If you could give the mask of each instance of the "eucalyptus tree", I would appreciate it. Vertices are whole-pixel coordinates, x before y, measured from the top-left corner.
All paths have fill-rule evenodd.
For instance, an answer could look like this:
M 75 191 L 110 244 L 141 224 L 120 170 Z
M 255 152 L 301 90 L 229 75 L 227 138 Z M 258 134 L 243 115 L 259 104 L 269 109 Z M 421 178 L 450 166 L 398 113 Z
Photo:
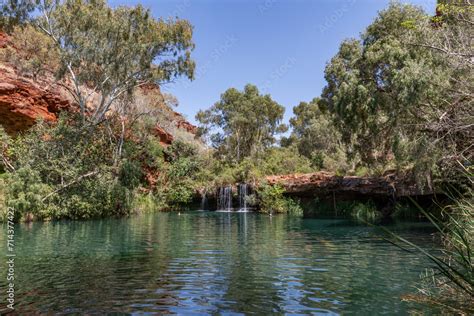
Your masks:
M 360 39 L 345 40 L 341 45 L 339 51 L 326 67 L 325 76 L 327 83 L 321 97 L 321 103 L 333 113 L 334 122 L 341 133 L 343 142 L 353 145 L 355 150 L 366 164 L 371 165 L 383 164 L 393 160 L 394 155 L 407 165 L 414 161 L 407 162 L 405 157 L 414 157 L 418 163 L 430 164 L 437 158 L 431 151 L 432 147 L 423 131 L 423 125 L 433 120 L 433 111 L 429 108 L 434 104 L 440 104 L 442 97 L 441 91 L 450 85 L 442 61 L 425 48 L 409 46 L 404 43 L 405 35 L 408 31 L 407 26 L 414 21 L 426 19 L 427 15 L 417 7 L 392 3 L 388 9 L 384 10 L 366 30 Z
M 217 102 L 209 109 L 205 111 L 200 111 L 195 118 L 201 123 L 201 130 L 205 136 L 209 136 L 210 141 L 220 155 L 230 162 L 240 162 L 246 157 L 256 157 L 260 155 L 262 151 L 272 145 L 276 142 L 275 135 L 282 132 L 286 131 L 286 126 L 281 123 L 285 108 L 273 100 L 270 95 L 261 95 L 257 87 L 248 83 L 242 92 L 234 88 L 230 88 L 221 95 L 221 99 Z
M 405 41 L 408 46 L 426 49 L 442 61 L 443 66 L 446 70 L 446 77 L 450 85 L 441 91 L 443 98 L 436 108 L 435 119 L 430 122 L 426 129 L 430 134 L 437 147 L 441 148 L 443 155 L 443 165 L 451 165 L 467 167 L 472 165 L 474 157 L 474 16 L 474 6 L 467 0 L 460 1 L 438 1 L 436 17 L 415 21 L 410 25 L 410 30 L 406 35 Z
M 139 5 L 132 7 L 123 6 L 115 8 L 109 7 L 105 0 L 65 0 L 21 1 L 13 0 L 2 7 L 2 15 L 14 20 L 21 21 L 29 17 L 28 22 L 51 38 L 60 54 L 60 64 L 58 78 L 68 78 L 72 83 L 71 93 L 79 106 L 83 122 L 88 121 L 94 125 L 103 121 L 114 102 L 132 94 L 135 88 L 151 82 L 156 83 L 168 82 L 181 75 L 193 78 L 195 65 L 191 58 L 191 53 L 194 48 L 192 37 L 192 27 L 188 21 L 179 19 L 154 19 L 150 11 Z M 87 114 L 88 105 L 92 105 L 93 110 Z M 94 95 L 99 95 L 98 101 L 94 100 Z
M 339 51 L 327 66 L 325 72 L 327 84 L 322 93 L 321 103 L 330 110 L 346 144 L 351 144 L 367 164 L 395 162 L 401 167 L 424 173 L 429 184 L 434 169 L 443 172 L 437 175 L 446 177 L 450 168 L 460 162 L 465 165 L 472 163 L 474 118 L 473 95 L 473 38 L 472 34 L 473 14 L 472 6 L 442 4 L 438 6 L 438 15 L 434 17 L 415 6 L 392 3 L 386 10 L 382 11 L 359 39 L 346 40 L 341 45 Z
M 0 29 L 4 30 L 9 31 L 16 25 L 21 24 L 28 20 L 29 14 L 40 4 L 39 0 L 4 0 L 0 6 L 1 13 L 0 20 Z
M 332 115 L 327 109 L 322 106 L 319 98 L 315 98 L 310 102 L 302 102 L 297 106 L 293 108 L 294 117 L 290 118 L 290 124 L 292 131 L 289 141 L 296 144 L 299 153 L 311 159 L 333 153 L 341 146 L 341 137 L 339 131 L 334 127 Z

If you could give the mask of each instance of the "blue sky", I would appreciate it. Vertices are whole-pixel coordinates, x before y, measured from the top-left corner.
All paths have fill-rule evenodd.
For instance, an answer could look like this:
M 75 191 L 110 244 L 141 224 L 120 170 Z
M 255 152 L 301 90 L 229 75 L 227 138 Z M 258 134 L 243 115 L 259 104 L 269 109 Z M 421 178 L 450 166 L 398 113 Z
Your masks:
M 156 17 L 178 16 L 189 20 L 194 25 L 194 39 L 196 47 L 192 55 L 197 64 L 196 79 L 192 82 L 182 79 L 162 87 L 163 91 L 171 93 L 179 99 L 178 111 L 184 114 L 191 122 L 196 123 L 194 117 L 199 110 L 208 108 L 218 101 L 222 92 L 231 87 L 242 89 L 246 83 L 256 84 L 262 92 L 271 94 L 274 100 L 286 107 L 285 122 L 292 116 L 292 108 L 302 101 L 308 101 L 320 94 L 324 84 L 324 69 L 326 64 L 337 51 L 341 41 L 347 38 L 357 37 L 376 16 L 378 11 L 389 5 L 390 0 L 183 0 L 163 0 L 127 1 L 116 0 L 108 2 L 112 5 L 140 3 L 151 9 Z M 430 12 L 434 12 L 436 0 L 410 0 L 405 2 L 420 5 Z

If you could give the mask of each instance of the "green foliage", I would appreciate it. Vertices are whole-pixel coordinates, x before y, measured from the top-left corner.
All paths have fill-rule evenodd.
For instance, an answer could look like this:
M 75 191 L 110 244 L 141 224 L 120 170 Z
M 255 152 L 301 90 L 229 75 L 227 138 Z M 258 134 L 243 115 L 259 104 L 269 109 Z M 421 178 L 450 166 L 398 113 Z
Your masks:
M 110 137 L 106 128 L 99 128 L 92 134 L 87 130 L 79 128 L 74 117 L 61 117 L 57 123 L 53 126 L 40 122 L 27 133 L 14 139 L 3 138 L 3 147 L 7 148 L 5 156 L 14 170 L 10 170 L 5 179 L 7 186 L 6 194 L 7 204 L 15 209 L 18 220 L 72 218 L 77 219 L 127 214 L 130 210 L 129 206 L 132 192 L 139 183 L 141 176 L 140 170 L 136 164 L 129 162 L 116 162 L 114 153 L 116 144 L 110 142 Z
M 58 79 L 65 79 L 71 83 L 71 92 L 80 109 L 80 118 L 62 118 L 53 128 L 41 122 L 29 132 L 13 140 L 8 140 L 6 157 L 13 165 L 6 179 L 12 184 L 5 194 L 9 202 L 15 204 L 21 219 L 27 219 L 26 211 L 38 218 L 86 218 L 129 213 L 131 200 L 137 188 L 146 184 L 159 187 L 155 193 L 166 202 L 181 204 L 189 202 L 192 195 L 199 166 L 195 151 L 176 143 L 165 152 L 150 130 L 155 127 L 156 120 L 148 127 L 144 119 L 139 119 L 140 100 L 133 100 L 138 96 L 137 87 L 150 83 L 167 82 L 183 74 L 192 80 L 195 66 L 189 55 L 194 48 L 192 40 L 192 27 L 188 21 L 177 19 L 155 19 L 143 6 L 111 8 L 104 0 L 90 0 L 36 1 L 7 1 L 1 6 L 2 13 L 1 26 L 8 30 L 21 53 L 17 54 L 7 47 L 1 51 L 4 61 L 14 64 L 20 71 L 36 76 L 46 70 L 55 72 Z M 162 98 L 149 114 L 158 116 L 165 110 L 170 111 Z M 126 137 L 127 123 L 135 133 L 132 137 Z M 114 114 L 107 113 L 114 106 Z M 92 111 L 86 110 L 92 104 Z
M 131 160 L 125 160 L 120 167 L 118 179 L 121 184 L 125 187 L 129 189 L 133 189 L 139 186 L 143 181 L 143 171 L 139 163 L 139 162 Z
M 286 207 L 288 211 L 287 212 L 292 215 L 303 216 L 303 209 L 299 201 L 289 198 L 287 198 L 286 201 Z
M 473 78 L 472 63 L 464 56 L 472 56 L 472 46 L 469 42 L 469 34 L 464 31 L 471 27 L 472 15 L 459 16 L 459 12 L 443 13 L 449 17 L 441 28 L 433 27 L 431 17 L 415 6 L 393 3 L 381 13 L 360 38 L 343 41 L 338 53 L 326 67 L 325 74 L 327 84 L 319 101 L 320 107 L 331 111 L 333 123 L 341 134 L 342 140 L 350 157 L 359 156 L 365 165 L 379 170 L 396 167 L 400 171 L 409 170 L 425 183 L 432 185 L 433 174 L 452 180 L 451 169 L 468 164 L 472 159 L 473 151 L 469 149 L 474 135 L 465 129 L 474 114 L 472 110 L 472 87 Z M 295 123 L 302 125 L 303 120 L 295 119 Z
M 266 176 L 282 174 L 299 173 L 306 173 L 312 171 L 310 160 L 299 154 L 295 147 L 289 147 L 285 148 L 279 147 L 271 147 L 264 151 L 259 158 L 252 158 L 248 157 L 244 159 L 239 163 L 228 163 L 215 158 L 211 155 L 204 157 L 204 161 L 201 165 L 198 177 L 203 186 L 218 187 L 230 184 L 239 183 L 255 183 Z
M 161 210 L 166 209 L 167 206 L 164 200 L 158 195 L 151 192 L 146 193 L 137 193 L 134 197 L 131 206 L 132 212 L 140 213 L 144 213 L 155 212 Z
M 175 161 L 181 159 L 187 159 L 195 157 L 198 153 L 198 152 L 197 148 L 193 145 L 192 144 L 180 141 L 175 141 L 168 148 L 167 147 L 165 152 L 167 156 L 169 161 Z
M 261 184 L 257 187 L 257 196 L 260 213 L 261 212 L 269 214 L 278 213 L 288 213 L 296 215 L 302 215 L 303 211 L 300 205 L 295 201 L 289 198 L 284 197 L 284 193 L 285 191 L 283 187 L 278 185 L 270 185 L 265 183 Z
M 209 109 L 205 111 L 201 111 L 196 115 L 196 119 L 202 124 L 201 129 L 203 134 L 209 136 L 212 144 L 216 149 L 218 157 L 228 162 L 234 162 L 238 163 L 247 157 L 259 157 L 265 149 L 269 147 L 275 143 L 275 134 L 286 131 L 286 126 L 280 124 L 284 113 L 284 107 L 271 99 L 270 95 L 261 95 L 256 86 L 249 84 L 245 86 L 244 91 L 239 91 L 233 87 L 229 89 L 221 95 L 221 100 Z
M 351 40 L 343 42 L 338 53 L 326 68 L 326 79 L 328 83 L 323 92 L 322 101 L 334 114 L 336 123 L 342 134 L 342 138 L 347 145 L 353 145 L 364 161 L 370 164 L 387 161 L 396 149 L 394 139 L 405 141 L 413 131 L 411 127 L 421 120 L 427 119 L 423 110 L 415 114 L 413 110 L 422 108 L 427 98 L 435 102 L 440 100 L 440 88 L 447 86 L 446 75 L 443 69 L 438 67 L 439 63 L 427 49 L 409 47 L 404 45 L 402 36 L 406 30 L 402 24 L 407 21 L 427 19 L 422 11 L 407 5 L 391 4 L 387 10 L 381 12 L 378 18 L 368 27 L 361 40 Z
M 46 195 L 52 192 L 51 187 L 46 184 L 42 183 L 38 172 L 28 167 L 18 169 L 14 174 L 12 174 L 6 177 L 5 182 L 7 187 L 5 191 L 6 201 L 6 206 L 12 208 L 15 212 L 16 221 L 25 218 L 30 217 L 30 214 L 38 218 L 47 218 L 49 214 L 45 204 L 42 200 Z M 55 206 L 51 211 L 54 212 L 58 210 Z
M 292 128 L 292 136 L 298 140 L 297 146 L 301 154 L 309 158 L 311 158 L 315 152 L 328 151 L 337 146 L 340 141 L 340 137 L 332 124 L 330 113 L 321 106 L 319 99 L 313 99 L 310 103 L 302 102 L 297 106 L 293 108 L 294 117 L 289 120 Z
M 192 144 L 176 141 L 165 150 L 159 143 L 159 139 L 143 131 L 141 139 L 125 140 L 122 156 L 117 156 L 117 149 L 120 142 L 116 132 L 104 125 L 92 130 L 82 128 L 76 118 L 63 116 L 53 127 L 40 122 L 27 133 L 12 139 L 4 135 L 2 141 L 6 151 L 3 157 L 12 164 L 12 170 L 5 175 L 0 188 L 0 202 L 4 199 L 7 206 L 14 207 L 19 221 L 59 219 L 63 218 L 80 219 L 124 215 L 140 211 L 181 209 L 190 203 L 200 182 L 198 178 L 203 166 L 203 162 L 196 147 Z
M 437 229 L 444 243 L 444 248 L 435 250 L 422 248 L 391 232 L 386 230 L 399 247 L 409 246 L 416 251 L 430 259 L 434 263 L 435 268 L 427 271 L 423 278 L 419 290 L 421 296 L 409 296 L 407 300 L 427 303 L 433 305 L 437 305 L 447 312 L 459 314 L 473 314 L 474 299 L 474 265 L 473 261 L 474 255 L 474 196 L 472 189 L 463 194 L 454 190 L 455 194 L 451 192 L 446 193 L 454 199 L 452 204 L 443 210 L 443 218 L 438 218 L 425 210 L 415 203 L 421 213 L 425 215 Z
M 336 128 L 333 121 L 333 116 L 323 105 L 319 99 L 313 99 L 310 103 L 302 102 L 297 106 L 293 110 L 295 116 L 289 120 L 292 128 L 292 133 L 289 138 L 282 140 L 283 146 L 296 146 L 300 154 L 308 158 L 311 163 L 312 171 L 327 170 L 344 173 L 347 173 L 351 168 L 347 154 L 348 150 L 343 146 L 340 133 Z
M 164 201 L 164 205 L 163 209 L 170 210 L 182 209 L 188 206 L 197 190 L 199 173 L 203 165 L 203 161 L 198 154 L 197 148 L 192 144 L 179 141 L 174 141 L 172 145 L 166 148 L 165 153 L 167 164 L 163 166 L 157 187 L 157 195 Z
M 0 13 L 1 11 L 0 20 L 0 30 L 6 31 L 10 31 L 16 26 L 21 25 L 27 21 L 31 12 L 37 7 L 40 1 L 38 0 L 4 0 L 0 6 Z
M 286 201 L 283 196 L 284 188 L 280 186 L 276 185 L 272 185 L 262 184 L 257 190 L 259 202 L 259 205 L 261 212 L 268 213 L 283 213 L 287 212 L 286 205 L 287 207 Z
M 106 91 L 112 89 L 118 84 L 130 79 L 134 81 L 145 80 L 151 78 L 163 81 L 170 80 L 175 75 L 183 72 L 191 78 L 193 68 L 189 58 L 189 51 L 193 46 L 191 40 L 192 34 L 191 27 L 187 21 L 181 20 L 155 20 L 149 11 L 140 6 L 111 8 L 107 5 L 106 1 L 66 1 L 54 6 L 48 21 L 40 18 L 37 22 L 42 29 L 49 30 L 50 24 L 54 27 L 52 36 L 56 38 L 62 54 L 68 62 L 75 66 L 81 67 L 78 72 L 82 82 L 96 83 L 103 82 L 106 77 L 110 79 L 101 87 Z M 162 59 L 159 64 L 152 67 L 156 58 L 165 55 L 174 56 L 173 59 Z M 131 74 L 136 74 L 132 79 Z
M 130 127 L 130 133 L 134 136 L 135 140 L 127 140 L 124 142 L 123 151 L 125 152 L 127 159 L 134 161 L 135 164 L 139 164 L 143 172 L 147 170 L 158 170 L 163 168 L 164 162 L 164 150 L 157 137 L 149 131 L 154 127 L 146 125 L 146 123 L 140 121 Z
M 192 200 L 194 192 L 194 187 L 190 181 L 182 181 L 177 185 L 170 185 L 166 187 L 165 193 L 165 197 L 168 204 L 168 209 L 174 210 L 178 210 L 187 207 Z
M 59 55 L 60 64 L 57 73 L 57 78 L 68 78 L 75 86 L 71 91 L 81 110 L 82 120 L 88 119 L 95 123 L 102 122 L 113 103 L 132 95 L 135 88 L 145 83 L 154 82 L 167 82 L 181 75 L 193 78 L 195 65 L 190 56 L 194 46 L 192 39 L 192 27 L 188 21 L 179 19 L 155 20 L 149 10 L 140 6 L 110 8 L 105 0 L 65 0 L 61 1 L 35 1 L 33 6 L 40 14 L 29 13 L 29 6 L 24 10 L 15 10 L 16 3 L 2 7 L 2 13 L 11 16 L 19 15 L 29 17 L 30 24 L 50 38 Z M 80 88 L 87 85 L 94 88 L 95 92 L 100 95 L 100 100 L 94 104 L 94 111 L 86 116 L 86 106 L 90 99 L 91 93 Z
M 262 176 L 283 174 L 300 173 L 304 173 L 311 172 L 312 169 L 310 160 L 299 154 L 295 147 L 285 148 L 280 148 L 274 147 L 265 151 L 264 157 L 255 162 L 254 168 L 257 169 Z
M 4 48 L 0 48 L 0 61 L 13 66 L 23 75 L 30 75 L 36 78 L 49 72 L 53 72 L 57 71 L 59 63 L 59 55 L 53 44 L 51 38 L 40 32 L 30 25 L 27 25 L 23 27 L 15 27 L 10 35 L 11 40 L 15 47 L 9 45 Z

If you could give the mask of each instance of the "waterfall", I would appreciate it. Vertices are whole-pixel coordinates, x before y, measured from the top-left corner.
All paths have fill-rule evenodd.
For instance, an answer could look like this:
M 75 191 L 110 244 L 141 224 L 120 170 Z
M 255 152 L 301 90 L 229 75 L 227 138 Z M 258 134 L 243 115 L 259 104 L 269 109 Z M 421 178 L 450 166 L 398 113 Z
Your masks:
M 224 189 L 225 201 L 225 209 L 229 211 L 231 211 L 232 207 L 232 188 L 233 187 L 229 186 Z
M 247 211 L 247 203 L 248 189 L 248 185 L 244 183 L 243 184 L 239 184 L 239 203 L 240 211 Z
M 228 186 L 226 187 L 222 187 L 218 189 L 218 207 L 216 207 L 220 210 L 232 211 L 232 186 Z
M 206 210 L 208 209 L 208 205 L 207 194 L 208 193 L 204 192 L 202 194 L 201 206 L 201 210 Z
M 221 211 L 225 211 L 229 212 L 232 211 L 232 186 L 227 186 L 223 187 L 219 187 L 216 192 L 217 198 L 217 209 Z M 248 212 L 248 198 L 251 189 L 249 185 L 245 183 L 242 183 L 237 186 L 238 194 L 238 203 L 239 201 L 238 210 L 241 212 Z

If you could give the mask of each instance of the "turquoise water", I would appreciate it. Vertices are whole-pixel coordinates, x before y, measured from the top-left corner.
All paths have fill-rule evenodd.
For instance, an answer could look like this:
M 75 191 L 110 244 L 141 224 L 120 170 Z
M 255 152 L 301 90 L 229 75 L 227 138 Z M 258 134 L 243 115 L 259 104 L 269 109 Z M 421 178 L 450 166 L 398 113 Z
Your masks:
M 294 218 L 283 216 L 272 217 L 250 213 L 189 212 L 179 215 L 175 213 L 148 214 L 129 218 L 78 222 L 35 223 L 18 225 L 16 229 L 16 262 L 15 266 L 16 308 L 20 314 L 47 313 L 70 314 L 103 314 L 116 312 L 128 314 L 256 314 L 260 315 L 281 314 L 355 314 L 359 315 L 406 314 L 413 310 L 420 311 L 425 307 L 402 302 L 400 296 L 413 293 L 420 274 L 429 263 L 421 256 L 403 251 L 380 238 L 380 234 L 373 228 L 356 225 L 344 220 L 323 220 Z M 431 243 L 430 229 L 426 224 L 406 223 L 391 228 L 413 241 L 427 245 Z M 6 260 L 1 260 L 1 308 L 5 307 Z M 0 255 L 5 259 L 5 226 L 1 226 Z

